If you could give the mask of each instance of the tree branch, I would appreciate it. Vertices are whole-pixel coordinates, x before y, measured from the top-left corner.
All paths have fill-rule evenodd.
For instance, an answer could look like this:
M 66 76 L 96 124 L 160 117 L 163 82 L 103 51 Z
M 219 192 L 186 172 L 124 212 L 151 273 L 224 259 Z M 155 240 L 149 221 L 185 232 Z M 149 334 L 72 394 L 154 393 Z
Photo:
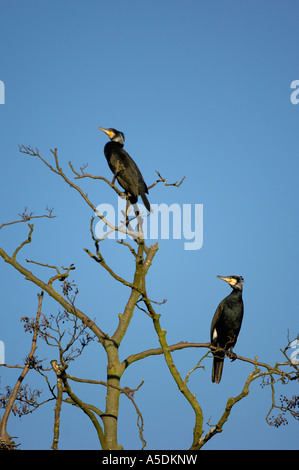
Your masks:
M 96 206 L 92 203 L 88 197 L 88 194 L 85 194 L 81 188 L 77 185 L 72 182 L 63 171 L 61 166 L 59 164 L 57 147 L 54 150 L 50 149 L 55 161 L 55 167 L 50 164 L 41 156 L 39 151 L 36 147 L 36 150 L 29 146 L 19 145 L 19 151 L 27 155 L 39 158 L 51 171 L 58 175 L 72 188 L 77 191 L 87 204 L 92 210 L 103 222 L 108 227 L 114 231 L 121 232 L 125 234 L 132 235 L 129 231 L 122 227 L 117 227 L 112 224 L 97 210 Z M 138 236 L 138 234 L 134 232 L 135 236 Z
M 80 168 L 81 172 L 81 174 L 75 170 L 71 162 L 72 161 L 69 161 L 69 165 L 74 174 L 76 175 L 74 179 L 91 178 L 91 179 L 100 180 L 106 182 L 120 197 L 124 195 L 124 193 L 117 188 L 114 183 L 109 181 L 107 178 L 100 176 L 96 176 L 89 174 L 85 173 L 84 171 L 87 166 L 87 164 Z
M 228 399 L 225 409 L 221 417 L 216 425 L 211 429 L 209 431 L 203 438 L 200 438 L 195 448 L 197 451 L 216 434 L 222 432 L 224 424 L 228 419 L 230 415 L 232 409 L 234 405 L 247 396 L 249 392 L 249 387 L 252 381 L 261 376 L 263 374 L 259 374 L 260 370 L 256 368 L 250 373 L 240 394 L 235 397 L 232 397 Z
M 32 272 L 28 270 L 18 263 L 14 257 L 10 257 L 0 246 L 0 255 L 4 260 L 4 261 L 12 266 L 24 276 L 26 280 L 30 281 L 40 288 L 46 292 L 60 304 L 65 310 L 81 319 L 83 323 L 87 325 L 93 332 L 101 342 L 105 339 L 105 335 L 101 329 L 85 314 L 80 310 L 76 308 L 70 303 L 62 296 L 50 285 L 44 282 L 35 276 Z
M 159 177 L 152 185 L 148 186 L 148 188 L 149 190 L 153 188 L 156 185 L 161 182 L 163 182 L 165 186 L 171 186 L 178 187 L 182 184 L 186 177 L 186 176 L 183 177 L 180 182 L 171 183 L 167 183 L 166 179 L 162 177 L 160 173 L 156 170 L 155 170 Z
M 151 356 L 159 355 L 163 354 L 163 349 L 161 348 L 153 348 L 155 349 L 150 349 L 143 351 L 142 352 L 133 354 L 127 357 L 123 362 L 124 366 L 127 367 L 131 364 L 139 360 L 141 360 Z M 180 342 L 172 345 L 168 346 L 170 352 L 172 352 L 188 348 L 209 348 L 211 347 L 211 343 L 190 343 L 183 341 Z
M 52 215 L 53 209 L 50 209 L 46 208 L 46 209 L 49 213 L 48 215 L 46 214 L 38 216 L 34 216 L 33 213 L 27 214 L 27 208 L 26 206 L 22 214 L 18 214 L 21 218 L 21 219 L 10 222 L 0 224 L 0 231 L 3 227 L 13 225 L 19 223 L 21 223 L 29 221 L 33 219 L 48 218 L 53 218 L 57 217 Z
M 43 298 L 43 292 L 40 293 L 42 294 L 38 294 L 38 306 L 35 323 L 31 346 L 30 352 L 27 357 L 25 366 L 22 371 L 15 385 L 12 393 L 9 398 L 7 405 L 0 424 L 0 440 L 2 443 L 9 444 L 10 440 L 7 433 L 7 423 L 14 404 L 18 396 L 22 383 L 24 379 L 28 373 L 31 367 L 31 362 L 34 356 L 37 346 L 36 347 L 38 333 L 39 323 Z
M 78 398 L 72 390 L 68 382 L 67 377 L 64 370 L 58 366 L 57 361 L 51 361 L 53 369 L 58 377 L 62 380 L 65 390 L 73 402 L 89 417 L 95 428 L 97 433 L 103 450 L 108 450 L 105 437 L 103 431 L 103 430 L 94 414 L 90 409 L 88 405 Z

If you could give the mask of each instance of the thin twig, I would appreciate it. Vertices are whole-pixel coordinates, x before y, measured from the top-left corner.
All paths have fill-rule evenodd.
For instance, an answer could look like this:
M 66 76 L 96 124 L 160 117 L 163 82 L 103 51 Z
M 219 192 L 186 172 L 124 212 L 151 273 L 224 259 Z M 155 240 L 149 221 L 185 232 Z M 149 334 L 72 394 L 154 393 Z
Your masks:
M 21 219 L 10 222 L 2 223 L 0 226 L 0 231 L 3 227 L 13 225 L 19 223 L 21 223 L 29 221 L 33 219 L 49 218 L 53 218 L 57 217 L 53 215 L 52 214 L 53 209 L 50 209 L 46 208 L 46 209 L 49 213 L 50 214 L 38 215 L 34 216 L 33 213 L 27 214 L 27 208 L 26 206 L 22 214 L 18 214 L 21 218 Z
M 171 183 L 167 183 L 166 179 L 162 177 L 160 173 L 156 170 L 155 170 L 159 177 L 152 185 L 148 186 L 149 191 L 151 189 L 157 184 L 161 182 L 163 182 L 165 186 L 173 186 L 178 188 L 183 182 L 185 180 L 186 176 L 183 177 L 180 182 Z

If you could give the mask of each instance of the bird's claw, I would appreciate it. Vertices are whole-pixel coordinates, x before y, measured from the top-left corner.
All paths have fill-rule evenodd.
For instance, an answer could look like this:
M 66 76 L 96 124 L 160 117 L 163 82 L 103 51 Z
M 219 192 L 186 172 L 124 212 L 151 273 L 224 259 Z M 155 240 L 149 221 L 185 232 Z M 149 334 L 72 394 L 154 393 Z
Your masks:
M 231 351 L 227 351 L 227 355 L 231 360 L 231 362 L 235 361 L 237 358 L 237 354 Z

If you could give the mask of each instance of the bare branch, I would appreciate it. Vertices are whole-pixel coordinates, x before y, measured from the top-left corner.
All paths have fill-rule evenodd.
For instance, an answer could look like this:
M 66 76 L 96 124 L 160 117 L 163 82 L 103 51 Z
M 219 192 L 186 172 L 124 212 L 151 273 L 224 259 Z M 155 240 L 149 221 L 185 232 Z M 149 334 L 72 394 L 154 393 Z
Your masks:
M 27 240 L 26 240 L 19 245 L 15 250 L 12 256 L 13 259 L 15 259 L 17 254 L 22 248 L 25 245 L 29 243 L 31 243 L 31 238 L 33 231 L 34 225 L 32 224 L 28 224 L 28 226 L 30 229 Z
M 24 213 L 17 214 L 21 217 L 19 220 L 11 221 L 13 222 L 2 223 L 0 226 L 0 231 L 3 227 L 29 221 L 33 219 L 48 218 L 54 218 L 57 216 L 52 215 L 53 209 L 50 209 L 46 208 L 46 209 L 49 213 L 50 214 L 46 214 L 34 216 L 32 211 L 29 215 L 27 212 L 27 211 L 28 208 L 26 206 L 23 212 Z
M 121 245 L 124 245 L 128 247 L 130 251 L 136 259 L 136 257 L 137 255 L 135 251 L 132 246 L 128 243 L 126 242 L 122 239 L 123 240 L 117 240 L 115 241 Z
M 57 394 L 55 407 L 54 412 L 54 421 L 53 438 L 53 442 L 51 448 L 54 450 L 58 450 L 59 433 L 60 429 L 60 419 L 62 403 L 63 395 L 63 383 L 61 378 L 58 373 L 57 375 L 56 373 L 57 379 L 56 377 L 57 383 Z M 55 371 L 55 365 L 53 362 L 52 366 L 54 371 Z
M 209 430 L 207 434 L 199 439 L 194 448 L 198 450 L 199 449 L 216 434 L 222 432 L 224 424 L 228 419 L 230 415 L 232 409 L 236 403 L 237 403 L 248 395 L 251 382 L 260 376 L 259 369 L 255 368 L 255 370 L 250 373 L 246 381 L 243 389 L 238 396 L 229 398 L 226 405 L 225 409 L 221 417 L 216 425 Z
M 77 191 L 100 220 L 112 230 L 116 232 L 121 232 L 126 234 L 130 236 L 138 237 L 138 235 L 134 230 L 133 232 L 126 230 L 123 226 L 119 227 L 113 225 L 97 210 L 96 206 L 92 203 L 88 197 L 88 194 L 85 194 L 82 189 L 71 181 L 66 175 L 63 171 L 59 163 L 58 156 L 58 152 L 56 147 L 54 150 L 50 149 L 55 161 L 55 167 L 48 163 L 40 154 L 38 149 L 33 149 L 31 146 L 27 147 L 23 145 L 18 147 L 21 153 L 39 158 L 48 168 L 56 174 L 60 176 L 68 185 Z
M 141 360 L 147 357 L 163 354 L 163 348 L 152 348 L 154 349 L 149 349 L 141 352 L 133 354 L 127 357 L 123 362 L 124 366 L 127 367 L 131 364 L 139 360 Z M 168 346 L 169 351 L 172 352 L 188 348 L 210 348 L 212 344 L 208 343 L 192 343 L 181 341 L 181 342 Z
M 128 399 L 132 402 L 137 414 L 137 425 L 139 429 L 139 435 L 143 445 L 142 450 L 146 446 L 146 442 L 143 436 L 143 424 L 144 424 L 142 415 L 136 403 L 133 398 L 136 391 L 138 391 L 144 383 L 144 379 L 135 389 L 133 389 L 126 387 L 122 387 L 98 380 L 83 379 L 72 376 L 73 375 L 66 374 L 66 377 L 71 380 L 81 383 L 85 383 L 98 385 L 102 385 L 106 387 L 111 387 L 117 390 L 126 395 Z M 100 417 L 105 416 L 103 412 L 98 413 Z
M 180 182 L 171 183 L 167 183 L 166 179 L 162 177 L 160 173 L 156 170 L 155 170 L 159 177 L 152 185 L 148 186 L 149 191 L 151 189 L 157 184 L 161 182 L 163 182 L 165 186 L 171 186 L 178 187 L 182 184 L 186 177 L 186 176 L 183 177 Z
M 86 247 L 84 250 L 89 256 L 102 266 L 103 266 L 106 271 L 108 271 L 111 276 L 119 282 L 120 282 L 126 286 L 137 290 L 142 294 L 143 292 L 138 289 L 138 287 L 119 276 L 115 273 L 105 261 L 99 249 L 99 239 L 95 238 L 93 231 L 93 222 L 94 218 L 91 219 L 90 229 L 91 235 L 96 247 L 96 255 L 92 254 Z
M 0 255 L 5 261 L 11 265 L 18 271 L 28 280 L 29 280 L 49 294 L 53 298 L 65 309 L 69 312 L 79 317 L 94 333 L 100 341 L 104 339 L 105 335 L 99 327 L 85 314 L 80 310 L 76 308 L 62 296 L 50 285 L 44 282 L 40 279 L 36 277 L 33 273 L 18 263 L 14 257 L 10 257 L 0 246 Z
M 74 168 L 71 162 L 72 161 L 69 161 L 69 165 L 71 169 L 75 175 L 75 179 L 90 178 L 96 180 L 100 180 L 106 182 L 120 197 L 124 195 L 124 192 L 120 191 L 114 183 L 115 182 L 110 182 L 107 178 L 100 176 L 91 175 L 84 172 L 85 168 L 87 168 L 88 164 L 83 165 L 80 169 L 81 170 L 81 174 L 77 171 Z
M 107 450 L 107 446 L 106 441 L 103 430 L 96 417 L 90 409 L 87 404 L 77 397 L 77 396 L 73 391 L 70 386 L 67 379 L 67 375 L 65 374 L 65 370 L 58 365 L 56 360 L 51 361 L 53 369 L 56 373 L 57 377 L 63 381 L 64 388 L 67 393 L 71 399 L 77 406 L 81 408 L 84 413 L 89 417 L 95 428 L 102 446 L 102 450 Z
M 7 437 L 8 435 L 6 429 L 9 416 L 13 408 L 14 404 L 17 399 L 22 383 L 25 377 L 29 371 L 31 367 L 31 362 L 34 356 L 37 346 L 36 347 L 39 324 L 40 317 L 43 298 L 43 292 L 40 293 L 42 294 L 38 294 L 38 306 L 35 323 L 31 346 L 30 351 L 26 359 L 26 363 L 18 379 L 10 396 L 3 416 L 0 424 L 0 441 L 5 442 L 7 441 Z

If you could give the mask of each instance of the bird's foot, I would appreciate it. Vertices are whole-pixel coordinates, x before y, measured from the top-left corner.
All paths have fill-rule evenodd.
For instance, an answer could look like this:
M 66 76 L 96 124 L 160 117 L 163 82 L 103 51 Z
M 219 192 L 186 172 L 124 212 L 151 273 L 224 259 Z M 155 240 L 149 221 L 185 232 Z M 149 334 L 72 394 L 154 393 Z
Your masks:
M 227 351 L 227 355 L 231 360 L 232 362 L 236 360 L 237 358 L 237 354 L 232 351 Z

